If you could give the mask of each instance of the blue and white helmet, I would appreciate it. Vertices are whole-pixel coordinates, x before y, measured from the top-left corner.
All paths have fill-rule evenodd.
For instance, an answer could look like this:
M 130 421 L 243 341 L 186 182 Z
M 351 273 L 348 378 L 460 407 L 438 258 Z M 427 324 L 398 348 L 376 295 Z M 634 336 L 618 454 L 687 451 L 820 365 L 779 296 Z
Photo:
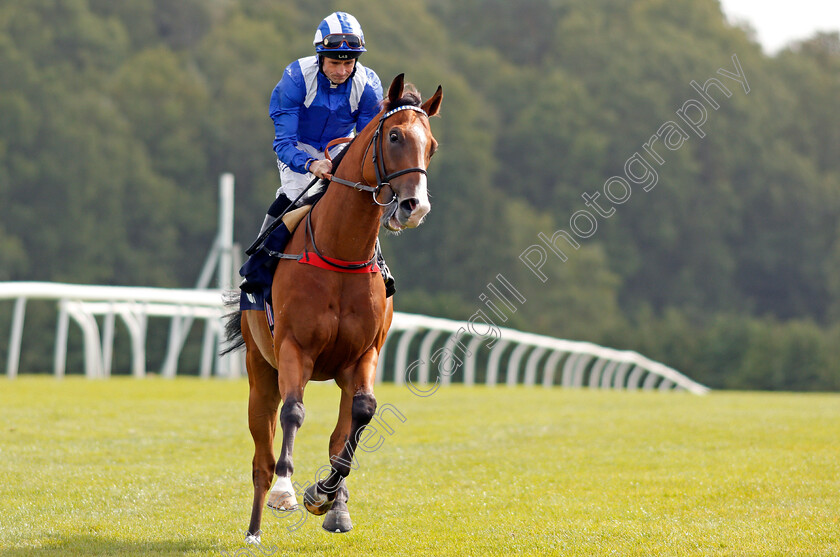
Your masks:
M 358 58 L 362 53 L 366 52 L 364 36 L 361 26 L 355 17 L 345 12 L 335 12 L 323 19 L 316 31 L 313 44 L 316 48 L 316 53 L 329 58 L 342 59 L 351 59 Z

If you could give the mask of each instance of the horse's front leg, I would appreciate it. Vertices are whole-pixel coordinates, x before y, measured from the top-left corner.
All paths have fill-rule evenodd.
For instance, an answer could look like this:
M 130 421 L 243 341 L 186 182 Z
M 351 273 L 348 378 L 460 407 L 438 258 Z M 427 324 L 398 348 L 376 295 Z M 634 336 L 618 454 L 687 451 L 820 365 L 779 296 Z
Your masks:
M 279 389 L 283 401 L 279 419 L 283 435 L 281 451 L 275 467 L 277 478 L 268 498 L 268 506 L 274 509 L 291 511 L 297 509 L 297 502 L 291 478 L 294 471 L 293 458 L 294 441 L 298 429 L 302 426 L 305 415 L 303 400 L 304 387 L 311 376 L 312 362 L 293 341 L 284 341 L 277 351 Z
M 310 486 L 306 491 L 304 497 L 304 503 L 307 510 L 313 514 L 318 515 L 327 514 L 321 527 L 331 532 L 346 532 L 353 528 L 347 507 L 349 493 L 345 482 L 342 478 L 338 486 L 329 492 L 319 491 L 317 485 Z M 330 438 L 329 453 L 331 465 L 338 459 L 349 437 L 352 423 L 352 409 L 353 397 L 350 389 L 342 388 L 338 421 Z
M 373 351 L 365 356 L 348 378 L 336 378 L 342 390 L 339 419 L 330 441 L 330 451 L 331 471 L 329 476 L 307 489 L 304 496 L 304 502 L 307 510 L 318 515 L 327 513 L 322 527 L 331 532 L 345 532 L 351 529 L 352 525 L 347 507 L 349 496 L 345 481 L 354 463 L 354 457 L 361 432 L 365 426 L 369 424 L 375 414 L 377 404 L 373 392 L 377 352 Z

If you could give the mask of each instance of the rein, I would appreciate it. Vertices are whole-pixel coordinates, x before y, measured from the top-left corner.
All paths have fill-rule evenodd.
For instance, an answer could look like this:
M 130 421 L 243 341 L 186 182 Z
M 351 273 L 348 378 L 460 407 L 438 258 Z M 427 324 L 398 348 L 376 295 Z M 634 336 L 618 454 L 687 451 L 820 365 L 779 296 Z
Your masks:
M 314 254 L 317 258 L 313 260 L 310 256 L 309 252 L 304 247 L 304 253 L 299 256 L 298 262 L 307 264 L 331 270 L 336 270 L 341 272 L 356 273 L 375 273 L 380 271 L 379 267 L 376 263 L 376 249 L 370 260 L 366 261 L 344 261 L 333 258 L 328 258 L 321 254 L 315 243 L 311 220 L 311 211 L 307 214 L 306 221 L 306 233 L 311 243 Z

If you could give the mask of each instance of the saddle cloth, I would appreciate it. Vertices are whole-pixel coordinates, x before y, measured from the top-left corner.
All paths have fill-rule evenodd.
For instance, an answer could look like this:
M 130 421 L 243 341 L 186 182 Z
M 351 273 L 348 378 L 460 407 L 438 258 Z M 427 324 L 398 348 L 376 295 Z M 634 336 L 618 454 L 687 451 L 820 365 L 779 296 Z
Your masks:
M 307 205 L 286 213 L 282 218 L 282 223 L 277 226 L 249 258 L 240 269 L 239 273 L 245 280 L 241 286 L 240 301 L 240 310 L 255 310 L 264 311 L 271 306 L 271 288 L 274 272 L 280 259 L 272 253 L 282 253 L 296 228 L 309 212 L 313 206 Z

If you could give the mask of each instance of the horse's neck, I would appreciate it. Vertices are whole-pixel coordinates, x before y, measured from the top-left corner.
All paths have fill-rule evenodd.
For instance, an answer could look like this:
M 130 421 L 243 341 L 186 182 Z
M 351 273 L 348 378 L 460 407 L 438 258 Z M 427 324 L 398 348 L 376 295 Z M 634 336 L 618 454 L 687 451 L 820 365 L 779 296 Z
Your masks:
M 334 182 L 312 212 L 312 221 L 316 245 L 323 255 L 347 261 L 358 261 L 367 260 L 372 257 L 375 243 L 378 233 L 381 208 L 373 203 L 372 193 L 364 192 Z M 343 174 L 337 177 L 359 182 L 362 177 Z

